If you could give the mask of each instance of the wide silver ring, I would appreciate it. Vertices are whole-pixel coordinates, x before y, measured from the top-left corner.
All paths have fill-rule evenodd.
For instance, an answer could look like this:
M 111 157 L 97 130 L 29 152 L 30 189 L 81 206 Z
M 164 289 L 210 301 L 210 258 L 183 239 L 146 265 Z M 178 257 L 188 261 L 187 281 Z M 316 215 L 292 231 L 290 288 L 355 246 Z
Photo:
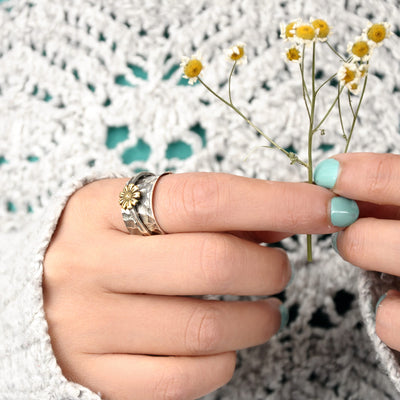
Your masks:
M 120 194 L 119 199 L 123 219 L 130 234 L 146 236 L 165 233 L 158 224 L 155 218 L 153 208 L 153 195 L 155 187 L 160 177 L 171 173 L 168 172 L 158 175 L 148 172 L 141 172 L 129 180 Z

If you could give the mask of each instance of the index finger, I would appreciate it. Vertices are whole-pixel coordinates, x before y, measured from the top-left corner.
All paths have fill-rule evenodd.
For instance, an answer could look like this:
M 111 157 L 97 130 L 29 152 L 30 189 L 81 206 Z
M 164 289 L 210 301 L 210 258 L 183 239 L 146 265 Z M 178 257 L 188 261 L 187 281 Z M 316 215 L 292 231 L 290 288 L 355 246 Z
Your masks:
M 185 173 L 166 175 L 160 178 L 155 189 L 153 201 L 154 213 L 159 225 L 166 233 L 189 232 L 263 231 L 270 231 L 299 233 L 331 233 L 338 230 L 330 220 L 334 209 L 330 202 L 334 196 L 332 192 L 318 186 L 305 183 L 289 183 L 260 180 L 219 173 Z M 114 180 L 110 193 L 114 210 L 110 213 L 112 226 L 122 231 L 126 231 L 117 202 L 118 196 L 127 180 Z M 338 201 L 334 212 L 341 214 L 352 213 L 357 206 L 354 201 L 350 212 L 346 204 L 342 210 Z M 348 225 L 358 217 L 358 208 L 357 215 L 350 218 Z

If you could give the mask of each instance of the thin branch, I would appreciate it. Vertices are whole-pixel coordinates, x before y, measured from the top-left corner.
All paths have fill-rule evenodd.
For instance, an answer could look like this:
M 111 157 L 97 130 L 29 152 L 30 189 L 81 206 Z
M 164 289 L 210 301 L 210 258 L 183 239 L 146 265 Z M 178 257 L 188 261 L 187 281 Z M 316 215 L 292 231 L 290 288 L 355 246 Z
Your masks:
M 231 90 L 231 81 L 232 75 L 235 69 L 237 62 L 238 61 L 235 61 L 231 70 L 229 78 L 229 83 L 228 87 L 229 93 L 229 100 L 232 105 L 233 103 L 232 104 Z

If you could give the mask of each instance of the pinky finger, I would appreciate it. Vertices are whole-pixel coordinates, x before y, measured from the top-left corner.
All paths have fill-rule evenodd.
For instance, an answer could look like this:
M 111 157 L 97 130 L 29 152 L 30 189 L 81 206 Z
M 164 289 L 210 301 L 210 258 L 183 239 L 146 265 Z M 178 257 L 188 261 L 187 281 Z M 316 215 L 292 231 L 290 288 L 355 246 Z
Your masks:
M 80 383 L 101 395 L 104 400 L 130 400 L 134 398 L 139 399 L 165 400 L 196 399 L 209 393 L 224 385 L 231 379 L 234 372 L 236 356 L 235 352 L 230 352 L 210 356 L 188 357 L 158 357 L 141 355 L 119 354 L 85 354 L 85 361 L 80 364 L 82 375 Z
M 376 314 L 376 332 L 380 339 L 390 347 L 395 350 L 400 350 L 400 338 L 398 333 L 400 330 L 400 292 L 391 289 L 382 299 L 378 304 Z

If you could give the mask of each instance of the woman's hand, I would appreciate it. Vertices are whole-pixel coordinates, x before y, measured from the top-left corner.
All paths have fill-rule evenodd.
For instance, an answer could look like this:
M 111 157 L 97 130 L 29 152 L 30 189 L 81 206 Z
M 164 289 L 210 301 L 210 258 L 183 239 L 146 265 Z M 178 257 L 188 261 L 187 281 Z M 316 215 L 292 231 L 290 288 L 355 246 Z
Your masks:
M 320 185 L 332 189 L 335 194 L 357 200 L 360 210 L 360 219 L 343 231 L 334 236 L 334 242 L 340 255 L 349 262 L 366 270 L 380 271 L 400 277 L 400 156 L 391 154 L 359 153 L 353 154 L 340 154 L 331 159 L 325 160 L 318 165 L 315 172 L 315 182 Z M 400 293 L 391 289 L 387 295 L 378 305 L 376 319 L 376 333 L 389 347 L 400 351 Z
M 214 390 L 228 381 L 235 370 L 235 350 L 264 343 L 279 330 L 282 322 L 279 299 L 271 299 L 252 302 L 230 302 L 205 300 L 187 296 L 211 294 L 256 295 L 271 295 L 282 291 L 291 278 L 291 270 L 286 253 L 280 249 L 261 246 L 257 243 L 278 241 L 292 233 L 330 233 L 339 230 L 331 225 L 329 209 L 332 192 L 314 185 L 272 182 L 243 178 L 225 174 L 196 173 L 163 176 L 156 187 L 154 197 L 154 213 L 159 224 L 168 234 L 145 237 L 129 235 L 122 219 L 117 197 L 129 179 L 112 179 L 93 182 L 77 191 L 68 201 L 45 257 L 43 286 L 45 311 L 55 356 L 66 377 L 102 394 L 103 398 L 111 400 L 144 399 L 194 399 Z

